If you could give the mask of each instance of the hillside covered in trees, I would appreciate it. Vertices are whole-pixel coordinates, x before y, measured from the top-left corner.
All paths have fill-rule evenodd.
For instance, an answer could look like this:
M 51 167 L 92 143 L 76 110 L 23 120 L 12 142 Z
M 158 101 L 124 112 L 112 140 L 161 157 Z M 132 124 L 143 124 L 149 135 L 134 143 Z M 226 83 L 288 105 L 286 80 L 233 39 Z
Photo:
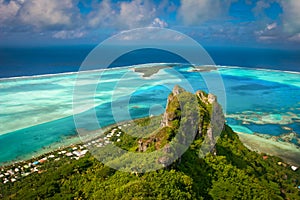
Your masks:
M 299 199 L 300 171 L 293 171 L 286 165 L 278 165 L 282 160 L 276 157 L 268 156 L 251 151 L 244 146 L 240 141 L 237 134 L 233 132 L 231 128 L 224 123 L 224 118 L 221 108 L 213 95 L 199 91 L 195 94 L 192 94 L 177 86 L 169 96 L 166 111 L 162 116 L 158 116 L 135 120 L 133 124 L 123 129 L 119 137 L 111 136 L 110 141 L 120 148 L 130 152 L 147 153 L 162 150 L 169 153 L 159 155 L 157 162 L 148 168 L 144 168 L 145 172 L 137 169 L 127 173 L 127 169 L 132 169 L 131 160 L 127 158 L 125 154 L 121 154 L 116 157 L 110 157 L 109 148 L 93 148 L 84 156 L 79 159 L 70 159 L 66 156 L 55 162 L 45 162 L 38 173 L 34 173 L 15 182 L 4 184 L 0 183 L 0 198 L 5 199 Z M 103 164 L 96 159 L 99 155 L 109 160 L 109 166 L 117 166 L 117 163 L 126 161 L 127 165 L 120 170 L 116 170 Z M 148 161 L 138 157 L 134 162 L 146 167 Z M 178 153 L 178 149 L 187 144 L 189 145 L 182 155 Z M 208 145 L 204 156 L 200 156 L 203 145 Z M 195 134 L 188 134 L 193 130 L 191 125 L 197 124 Z M 105 133 L 106 137 L 115 127 Z M 220 130 L 221 135 L 213 135 Z M 154 170 L 148 169 L 163 166 Z M 143 138 L 138 134 L 143 132 Z M 182 123 L 186 123 L 182 128 Z M 190 103 L 196 101 L 196 104 Z M 147 130 L 143 127 L 147 126 Z

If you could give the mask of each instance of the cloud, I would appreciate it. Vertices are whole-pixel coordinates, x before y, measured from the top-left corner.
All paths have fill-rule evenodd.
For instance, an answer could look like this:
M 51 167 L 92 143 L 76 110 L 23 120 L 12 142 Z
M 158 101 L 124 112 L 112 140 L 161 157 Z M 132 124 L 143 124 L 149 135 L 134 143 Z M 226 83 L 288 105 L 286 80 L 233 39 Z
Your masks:
M 300 0 L 271 0 L 269 1 L 257 1 L 254 8 L 252 10 L 254 14 L 259 20 L 256 21 L 257 26 L 261 30 L 255 30 L 255 34 L 259 41 L 273 41 L 277 40 L 283 43 L 288 42 L 300 42 L 298 39 L 298 35 L 300 32 Z M 266 9 L 271 9 L 271 5 L 274 3 L 278 4 L 282 10 L 278 18 L 275 22 L 266 15 L 265 12 Z M 265 22 L 267 24 L 265 27 Z
M 21 21 L 25 24 L 31 25 L 38 29 L 53 27 L 53 28 L 58 27 L 62 27 L 66 28 L 70 26 L 74 20 L 73 17 L 74 10 L 77 10 L 72 0 L 62 0 L 64 1 L 58 0 L 28 0 L 24 2 L 18 14 Z
M 106 26 L 112 25 L 116 14 L 115 10 L 112 7 L 112 3 L 108 0 L 104 0 L 100 3 L 94 3 L 93 6 L 93 11 L 91 11 L 88 15 L 86 19 L 88 26 L 92 28 L 98 28 L 101 26 Z
M 294 35 L 290 37 L 289 36 L 289 40 L 295 42 L 300 42 L 300 33 Z
M 27 32 L 44 33 L 48 32 L 55 38 L 62 38 L 66 39 L 84 37 L 88 31 L 89 32 L 107 29 L 116 30 L 121 30 L 128 29 L 151 26 L 154 27 L 166 27 L 169 25 L 160 16 L 160 12 L 171 4 L 160 4 L 156 5 L 154 2 L 150 1 L 135 0 L 119 2 L 108 0 L 97 1 L 93 0 L 84 6 L 88 6 L 92 9 L 87 13 L 82 13 L 79 8 L 77 0 L 4 0 L 0 0 L 0 28 L 6 30 L 6 32 L 12 32 L 16 30 L 20 32 Z M 5 31 L 0 32 L 4 33 Z
M 280 29 L 278 29 L 278 26 L 276 22 L 272 22 L 274 23 L 266 24 L 264 29 L 262 30 L 255 31 L 255 34 L 257 38 L 257 40 L 262 41 L 266 41 L 275 40 L 283 37 L 283 35 Z
M 61 30 L 63 31 L 59 31 L 53 34 L 54 39 L 55 38 L 62 39 L 68 39 L 81 38 L 85 36 L 86 34 L 86 32 L 81 30 L 69 30 L 71 31 Z
M 259 36 L 258 39 L 262 41 L 266 41 L 275 40 L 279 38 L 275 36 Z
M 120 12 L 117 19 L 119 27 L 130 28 L 136 28 L 140 27 L 149 26 L 156 17 L 156 9 L 154 5 L 150 1 L 146 1 L 144 2 L 140 0 L 134 0 L 130 2 L 124 2 L 120 3 Z
M 152 23 L 151 26 L 163 28 L 168 26 L 168 24 L 164 21 L 158 18 L 155 18 Z
M 113 41 L 110 42 L 114 42 L 117 44 L 126 44 L 126 42 L 131 41 L 137 42 L 141 44 L 143 43 L 147 43 L 147 45 L 150 40 L 154 43 L 164 44 L 169 43 L 167 44 L 181 41 L 183 45 L 186 38 L 184 35 L 179 33 L 175 31 L 171 31 L 167 29 L 163 29 L 156 27 L 149 27 L 144 29 L 145 28 L 135 29 L 133 32 L 129 30 L 130 31 L 123 31 L 115 37 Z
M 221 0 L 181 0 L 181 4 L 178 10 L 178 16 L 180 20 L 182 20 L 185 25 L 198 25 L 206 21 L 219 19 L 223 17 L 226 17 L 228 9 L 231 3 L 235 1 Z
M 21 6 L 21 3 L 23 2 L 19 1 L 12 0 L 10 1 L 0 0 L 0 22 L 3 23 L 8 20 L 13 19 L 16 15 Z
M 268 24 L 266 28 L 267 30 L 271 30 L 276 28 L 277 27 L 277 23 L 275 21 L 274 23 Z
M 284 27 L 284 31 L 288 33 L 296 34 L 300 32 L 300 1 L 298 0 L 282 0 L 280 1 L 283 9 L 283 14 L 282 18 Z
M 144 27 L 151 26 L 161 27 L 165 27 L 168 25 L 165 21 L 158 17 L 159 15 L 158 10 L 156 5 L 150 1 L 135 0 L 124 2 L 114 3 L 108 0 L 104 0 L 99 4 L 94 4 L 93 10 L 87 17 L 88 24 L 93 28 L 102 27 L 106 27 L 118 29 L 128 29 Z
M 83 6 L 80 6 L 79 0 L 0 0 L 0 30 L 1 38 L 9 37 L 14 38 L 20 38 L 20 35 L 26 36 L 30 35 L 45 40 L 53 38 L 60 39 L 85 38 L 90 41 L 95 40 L 99 37 L 106 38 L 119 31 L 144 27 L 169 27 L 173 29 L 180 30 L 191 36 L 195 36 L 199 40 L 213 43 L 217 40 L 224 43 L 234 42 L 238 43 L 241 42 L 256 41 L 262 44 L 266 41 L 272 41 L 276 43 L 276 39 L 282 43 L 289 42 L 290 44 L 300 42 L 299 38 L 300 28 L 300 0 L 271 0 L 267 1 L 259 0 L 255 1 L 245 0 L 246 6 L 241 8 L 246 13 L 239 13 L 239 4 L 234 5 L 233 9 L 229 10 L 230 6 L 238 0 L 190 0 L 172 1 L 164 0 L 160 1 L 148 0 L 128 0 L 124 1 L 106 0 L 94 0 L 84 1 Z M 270 18 L 269 12 L 276 15 L 276 17 Z M 239 15 L 238 19 L 232 18 Z M 277 7 L 281 7 L 278 12 Z
M 260 0 L 261 1 L 257 1 L 255 7 L 251 10 L 254 12 L 255 16 L 260 16 L 264 15 L 264 11 L 265 9 L 270 7 L 270 3 L 272 2 L 268 2 Z
M 177 4 L 176 6 L 175 2 L 167 0 L 161 0 L 158 6 L 157 7 L 158 12 L 164 14 L 168 15 L 169 14 L 175 12 L 176 12 L 177 8 Z

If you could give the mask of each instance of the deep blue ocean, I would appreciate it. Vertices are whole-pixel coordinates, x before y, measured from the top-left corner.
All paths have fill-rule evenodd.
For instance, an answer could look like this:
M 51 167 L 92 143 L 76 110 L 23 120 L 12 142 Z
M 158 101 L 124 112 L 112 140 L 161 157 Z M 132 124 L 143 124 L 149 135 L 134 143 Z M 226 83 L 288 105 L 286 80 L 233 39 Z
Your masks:
M 61 46 L 39 47 L 0 47 L 0 78 L 11 77 L 61 73 L 66 72 L 77 72 L 81 64 L 89 53 L 95 46 L 80 45 L 82 46 Z M 300 64 L 300 50 L 289 50 L 267 49 L 248 48 L 228 47 L 204 47 L 217 65 L 235 66 L 257 68 L 273 69 L 285 71 L 300 71 L 299 62 Z M 110 67 L 130 66 L 135 64 L 154 63 L 181 63 L 186 61 L 175 54 L 159 50 L 149 49 L 143 49 L 141 50 L 134 51 L 120 57 L 112 63 Z

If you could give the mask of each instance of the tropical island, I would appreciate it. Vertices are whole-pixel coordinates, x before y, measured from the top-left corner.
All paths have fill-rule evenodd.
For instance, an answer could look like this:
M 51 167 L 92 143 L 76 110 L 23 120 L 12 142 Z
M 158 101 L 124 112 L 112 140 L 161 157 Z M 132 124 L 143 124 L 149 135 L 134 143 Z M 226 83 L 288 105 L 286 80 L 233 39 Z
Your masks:
M 157 65 L 159 66 L 143 67 L 137 67 L 133 68 L 133 71 L 139 73 L 143 74 L 142 75 L 142 77 L 147 78 L 145 77 L 150 77 L 155 74 L 159 72 L 162 69 L 173 67 L 170 65 L 171 66 L 167 65 Z
M 43 155 L 37 158 L 1 168 L 1 179 L 10 180 L 5 183 L 0 183 L 0 198 L 5 199 L 259 199 L 299 199 L 300 172 L 297 168 L 276 157 L 252 151 L 243 145 L 238 136 L 228 125 L 224 124 L 224 116 L 215 96 L 201 91 L 192 94 L 177 86 L 169 96 L 165 113 L 160 116 L 148 117 L 119 125 L 113 126 L 102 135 L 84 144 L 78 144 Z M 142 173 L 134 172 L 125 172 L 127 167 L 131 167 L 130 163 L 120 170 L 116 170 L 103 164 L 96 159 L 98 152 L 110 159 L 110 165 L 126 161 L 126 154 L 109 158 L 109 151 L 112 144 L 129 152 L 138 153 L 147 153 L 161 150 L 169 157 L 159 156 L 155 165 L 161 166 L 161 169 Z M 173 145 L 176 137 L 180 147 L 190 140 L 191 134 L 186 131 L 180 131 L 180 124 L 190 120 L 192 124 L 197 122 L 197 129 L 192 141 L 185 152 L 173 162 L 168 162 L 174 156 L 178 146 Z M 205 138 L 209 138 L 207 154 L 203 157 L 199 156 L 200 150 L 205 141 Z M 222 127 L 221 134 L 216 138 L 215 145 L 212 143 L 215 126 Z M 191 110 L 200 110 L 197 115 L 190 118 Z M 137 161 L 142 166 L 147 165 L 147 160 L 142 159 Z M 197 100 L 197 105 L 189 104 L 190 100 Z M 214 112 L 217 117 L 215 124 L 212 116 Z M 12 176 L 18 176 L 12 182 Z M 140 135 L 143 131 L 147 134 Z
M 137 0 L 115 1 L 67 1 L 1 0 L 0 5 L 0 139 L 0 199 L 175 199 L 300 199 L 300 0 L 243 1 L 229 0 L 147 1 Z M 177 84 L 183 88 L 173 87 Z

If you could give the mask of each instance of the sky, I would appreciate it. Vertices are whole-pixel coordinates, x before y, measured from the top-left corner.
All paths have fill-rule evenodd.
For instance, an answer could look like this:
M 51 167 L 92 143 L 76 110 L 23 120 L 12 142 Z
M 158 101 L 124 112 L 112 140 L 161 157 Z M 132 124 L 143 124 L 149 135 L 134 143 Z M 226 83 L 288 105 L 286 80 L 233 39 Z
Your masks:
M 242 46 L 282 48 L 295 48 L 300 49 L 300 0 L 199 0 L 165 1 L 151 0 L 147 1 L 137 0 L 118 1 L 110 0 L 0 0 L 0 46 L 28 45 L 64 45 L 87 44 L 96 44 L 115 34 L 130 29 L 146 27 L 159 27 L 172 29 L 188 35 L 203 45 L 212 46 Z

